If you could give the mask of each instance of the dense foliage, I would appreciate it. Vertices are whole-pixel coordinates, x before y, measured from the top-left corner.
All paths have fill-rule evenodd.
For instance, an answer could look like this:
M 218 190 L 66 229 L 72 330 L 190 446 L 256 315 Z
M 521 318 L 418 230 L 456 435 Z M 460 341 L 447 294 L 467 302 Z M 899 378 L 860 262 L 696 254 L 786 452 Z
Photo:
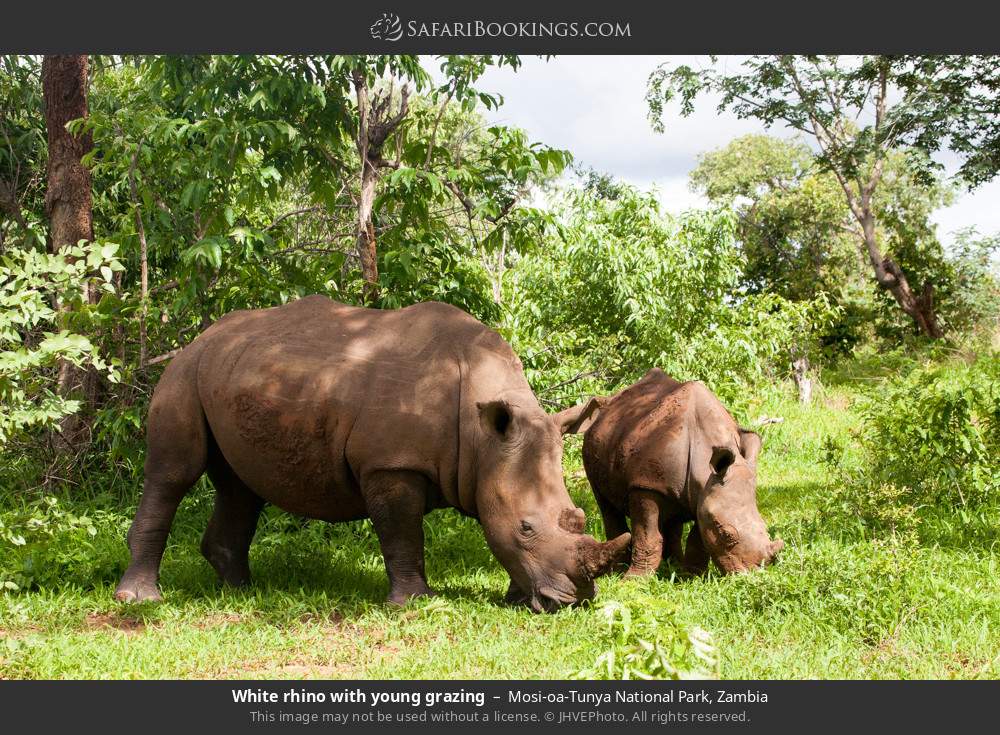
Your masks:
M 834 515 L 845 514 L 877 534 L 887 529 L 896 532 L 912 531 L 924 518 L 938 526 L 948 515 L 960 520 L 964 537 L 993 539 L 996 535 L 997 512 L 1000 507 L 1000 481 L 997 476 L 997 458 L 1000 454 L 1000 355 L 993 350 L 968 363 L 952 361 L 942 364 L 918 365 L 871 390 L 857 406 L 862 426 L 855 436 L 861 454 L 854 463 L 843 461 L 844 446 L 833 442 L 827 447 L 827 457 L 842 482 L 826 506 Z
M 77 247 L 55 254 L 29 250 L 14 250 L 0 258 L 0 449 L 11 438 L 28 430 L 53 426 L 62 418 L 80 409 L 80 401 L 59 394 L 54 377 L 61 362 L 102 371 L 110 382 L 118 381 L 118 370 L 106 362 L 90 339 L 79 332 L 92 333 L 107 320 L 109 299 L 103 299 L 96 305 L 82 308 L 82 284 L 96 280 L 105 294 L 114 297 L 113 277 L 124 268 L 115 256 L 119 246 L 112 243 L 82 243 Z
M 520 260 L 509 281 L 510 316 L 504 328 L 526 365 L 530 378 L 546 400 L 578 397 L 583 389 L 604 390 L 631 383 L 655 365 L 681 378 L 702 380 L 737 408 L 745 403 L 748 392 L 764 390 L 787 375 L 793 354 L 812 350 L 816 328 L 831 312 L 823 296 L 807 302 L 793 302 L 775 293 L 753 294 L 739 288 L 745 260 L 734 236 L 734 218 L 726 211 L 689 212 L 676 218 L 661 212 L 655 197 L 621 185 L 613 199 L 603 198 L 587 188 L 571 190 L 559 208 L 560 230 L 547 247 Z

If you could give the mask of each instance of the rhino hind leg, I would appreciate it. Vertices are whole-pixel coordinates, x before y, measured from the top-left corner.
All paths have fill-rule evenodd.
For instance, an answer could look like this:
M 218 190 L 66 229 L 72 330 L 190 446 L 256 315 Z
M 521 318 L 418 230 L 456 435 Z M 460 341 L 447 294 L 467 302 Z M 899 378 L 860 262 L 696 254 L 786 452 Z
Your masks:
M 658 493 L 642 489 L 633 489 L 628 495 L 629 513 L 632 523 L 632 541 L 631 564 L 625 576 L 629 577 L 646 576 L 656 572 L 662 559 L 663 549 L 663 537 L 660 520 L 663 500 Z
M 131 561 L 115 591 L 115 599 L 126 602 L 159 601 L 161 597 L 157 584 L 160 564 L 170 529 L 178 506 L 186 494 L 206 469 L 207 457 L 208 431 L 198 398 L 193 389 L 187 390 L 183 381 L 176 379 L 157 392 L 150 407 L 147 436 L 147 452 L 143 493 L 127 538 Z
M 428 480 L 420 474 L 408 471 L 381 471 L 362 478 L 361 491 L 380 543 L 390 587 L 387 601 L 401 606 L 412 598 L 433 595 L 425 576 L 423 518 L 427 508 Z
M 216 490 L 214 510 L 201 542 L 201 552 L 216 571 L 220 580 L 225 584 L 238 587 L 250 584 L 249 550 L 264 502 L 244 484 L 216 449 L 209 462 L 208 473 Z

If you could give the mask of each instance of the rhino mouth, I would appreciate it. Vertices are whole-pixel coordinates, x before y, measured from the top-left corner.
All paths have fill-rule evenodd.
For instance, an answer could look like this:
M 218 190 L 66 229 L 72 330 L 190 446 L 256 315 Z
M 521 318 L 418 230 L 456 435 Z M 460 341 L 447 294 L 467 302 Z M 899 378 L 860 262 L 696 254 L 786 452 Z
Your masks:
M 581 604 L 586 601 L 592 600 L 596 593 L 596 585 L 590 581 L 572 591 L 550 584 L 539 587 L 529 602 L 529 607 L 535 612 L 554 612 L 563 607 Z
M 743 555 L 732 553 L 721 554 L 717 559 L 717 564 L 725 574 L 738 574 L 765 568 L 776 562 L 780 553 L 786 544 L 780 539 L 776 539 L 767 544 L 763 552 L 759 554 Z

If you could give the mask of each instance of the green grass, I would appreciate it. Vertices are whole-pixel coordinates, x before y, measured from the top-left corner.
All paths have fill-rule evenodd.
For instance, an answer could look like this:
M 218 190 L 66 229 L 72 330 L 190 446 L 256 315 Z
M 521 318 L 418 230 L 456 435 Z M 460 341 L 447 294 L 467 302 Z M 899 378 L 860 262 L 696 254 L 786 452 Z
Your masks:
M 198 540 L 210 511 L 211 491 L 201 486 L 182 504 L 161 572 L 165 603 L 134 608 L 113 602 L 112 590 L 127 560 L 123 538 L 131 513 L 115 510 L 110 498 L 63 506 L 99 519 L 89 546 L 65 560 L 51 588 L 0 595 L 0 678 L 303 678 L 563 678 L 592 665 L 602 649 L 603 621 L 592 606 L 543 616 L 501 606 L 507 576 L 487 550 L 479 525 L 451 511 L 437 511 L 426 518 L 428 574 L 440 596 L 397 609 L 381 603 L 388 587 L 375 537 L 368 522 L 332 526 L 302 521 L 269 509 L 251 553 L 256 585 L 239 591 L 217 587 L 212 570 L 198 553 Z M 598 601 L 663 597 L 676 601 L 680 623 L 709 630 L 717 648 L 720 675 L 726 678 L 995 678 L 1000 676 L 1000 573 L 997 550 L 970 545 L 928 543 L 898 548 L 870 541 L 823 521 L 817 510 L 835 482 L 820 459 L 830 436 L 850 447 L 852 389 L 847 381 L 820 392 L 814 405 L 806 409 L 789 400 L 764 402 L 756 415 L 781 416 L 785 422 L 766 426 L 758 489 L 762 514 L 789 545 L 776 566 L 747 575 L 678 580 L 667 567 L 651 580 L 602 579 Z M 599 531 L 598 515 L 579 464 L 579 437 L 569 442 L 565 465 L 572 495 L 588 514 L 589 531 Z M 0 513 L 17 505 L 9 496 L 0 503 Z

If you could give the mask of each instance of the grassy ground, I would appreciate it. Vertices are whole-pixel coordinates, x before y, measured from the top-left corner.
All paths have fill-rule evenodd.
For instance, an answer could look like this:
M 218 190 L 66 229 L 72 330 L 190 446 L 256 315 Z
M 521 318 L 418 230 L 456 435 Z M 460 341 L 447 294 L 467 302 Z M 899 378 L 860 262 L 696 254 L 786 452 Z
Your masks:
M 220 589 L 197 547 L 212 502 L 207 488 L 191 493 L 181 508 L 162 569 L 163 605 L 131 608 L 112 602 L 112 590 L 126 561 L 123 538 L 131 513 L 95 511 L 103 501 L 91 501 L 85 511 L 101 519 L 87 549 L 65 561 L 65 573 L 51 589 L 0 595 L 0 678 L 173 678 L 206 677 L 295 678 L 564 678 L 591 665 L 605 647 L 601 617 L 593 607 L 540 616 L 500 605 L 507 577 L 488 551 L 477 523 L 442 510 L 426 518 L 428 577 L 440 596 L 396 610 L 381 603 L 388 587 L 373 532 L 367 522 L 332 527 L 300 521 L 269 509 L 251 555 L 256 585 L 245 591 Z M 784 417 L 784 422 L 766 427 L 758 490 L 762 514 L 788 545 L 777 566 L 748 575 L 677 580 L 668 568 L 645 582 L 609 577 L 600 582 L 599 600 L 669 598 L 677 602 L 679 623 L 709 630 L 717 647 L 720 675 L 726 678 L 1000 678 L 1000 564 L 996 546 L 922 543 L 902 548 L 870 541 L 824 521 L 817 510 L 834 483 L 821 458 L 828 438 L 838 439 L 850 449 L 851 387 L 836 385 L 823 391 L 811 409 L 784 400 L 759 407 L 760 414 Z M 572 439 L 566 461 L 572 496 L 587 510 L 591 532 L 599 529 L 598 517 L 579 463 L 578 439 Z

